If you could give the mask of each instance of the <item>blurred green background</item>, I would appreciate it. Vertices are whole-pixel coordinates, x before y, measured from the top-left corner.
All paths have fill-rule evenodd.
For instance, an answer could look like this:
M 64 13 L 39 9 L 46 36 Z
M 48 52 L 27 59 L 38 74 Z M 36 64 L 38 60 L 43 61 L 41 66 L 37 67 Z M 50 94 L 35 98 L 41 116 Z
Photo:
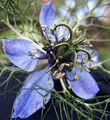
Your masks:
M 100 56 L 100 61 L 104 61 L 105 60 L 110 59 L 110 4 L 109 0 L 51 0 L 53 3 L 56 9 L 56 17 L 60 19 L 61 20 L 66 20 L 71 19 L 73 23 L 84 16 L 85 15 L 89 12 L 92 16 L 88 18 L 80 24 L 80 29 L 87 29 L 87 38 L 89 38 L 92 42 L 94 46 L 94 47 L 98 52 Z M 3 22 L 7 20 L 7 15 L 8 17 L 10 22 L 14 27 L 17 31 L 24 35 L 25 34 L 27 34 L 32 38 L 31 34 L 32 30 L 35 32 L 38 39 L 41 39 L 39 32 L 39 14 L 41 7 L 44 3 L 50 1 L 48 0 L 0 0 L 0 41 L 4 38 L 17 38 L 16 34 Z M 0 64 L 8 64 L 9 62 L 4 54 L 3 55 L 1 49 L 0 52 Z M 108 62 L 104 64 L 104 67 L 109 70 L 110 70 L 110 62 Z M 96 9 L 92 12 L 91 12 L 93 8 Z M 33 28 L 31 31 L 30 28 L 31 27 Z M 1 48 L 1 43 L 0 46 Z

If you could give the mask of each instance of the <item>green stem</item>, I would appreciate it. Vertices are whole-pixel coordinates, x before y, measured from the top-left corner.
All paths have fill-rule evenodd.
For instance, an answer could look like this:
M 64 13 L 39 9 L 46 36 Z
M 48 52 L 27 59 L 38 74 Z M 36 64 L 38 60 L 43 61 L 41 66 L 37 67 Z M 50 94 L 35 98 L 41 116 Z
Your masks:
M 85 114 L 78 109 L 72 104 L 62 97 L 61 95 L 57 94 L 57 98 L 58 97 L 71 107 L 77 112 L 82 115 L 82 116 L 88 120 L 93 120 L 90 118 Z
M 91 16 L 92 15 L 88 14 L 87 15 L 77 22 L 77 23 L 73 29 L 73 34 L 79 26 L 80 26 L 82 21 L 87 19 L 87 18 Z
M 70 94 L 68 90 L 67 90 L 64 82 L 62 78 L 60 78 L 60 82 L 62 86 L 64 94 L 66 92 Z
M 8 20 L 8 22 L 4 22 L 16 35 L 20 38 L 25 39 L 31 41 L 32 41 L 32 40 L 22 35 L 18 32 L 16 30 L 9 22 Z M 45 54 L 46 53 L 42 48 L 42 47 L 37 44 L 35 44 L 36 48 L 40 51 Z
M 16 30 L 9 22 L 8 20 L 8 22 L 4 22 L 16 35 L 20 38 L 26 38 L 23 36 L 18 32 Z

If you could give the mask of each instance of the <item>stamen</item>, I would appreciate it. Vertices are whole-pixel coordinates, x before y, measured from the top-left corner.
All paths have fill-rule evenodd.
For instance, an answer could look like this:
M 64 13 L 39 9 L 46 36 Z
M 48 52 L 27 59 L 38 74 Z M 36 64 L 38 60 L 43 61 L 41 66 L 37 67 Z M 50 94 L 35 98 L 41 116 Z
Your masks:
M 85 64 L 84 69 L 88 72 L 89 72 L 91 71 L 87 68 L 90 68 L 86 65 Z
M 49 27 L 42 25 L 44 26 L 41 26 L 42 31 L 46 31 L 46 27 L 47 28 Z
M 89 67 L 90 68 L 92 68 L 92 64 L 90 62 Z
M 27 55 L 30 56 L 32 55 L 31 51 L 28 51 Z
M 79 77 L 77 73 L 75 73 L 74 76 L 74 80 L 78 80 Z
M 31 51 L 32 54 L 35 53 L 39 52 L 37 51 Z
M 38 55 L 34 55 L 33 58 L 40 58 L 40 56 Z
M 92 61 L 95 61 L 93 62 L 97 61 L 98 57 L 96 56 L 95 55 L 92 59 Z
M 64 73 L 59 72 L 56 77 L 58 79 L 64 78 L 62 77 L 66 74 Z
M 80 65 L 80 69 L 82 73 L 83 70 L 82 65 Z
M 55 68 L 55 65 L 60 61 L 58 60 L 55 61 L 57 62 L 46 71 L 49 72 L 54 66 Z
M 82 54 L 82 60 L 84 60 L 84 54 Z
M 72 89 L 73 87 L 72 86 L 68 86 L 68 89 Z
M 51 85 L 51 83 L 49 79 L 48 81 L 48 85 Z
M 69 66 L 71 65 L 67 63 L 63 63 L 66 65 L 64 66 Z

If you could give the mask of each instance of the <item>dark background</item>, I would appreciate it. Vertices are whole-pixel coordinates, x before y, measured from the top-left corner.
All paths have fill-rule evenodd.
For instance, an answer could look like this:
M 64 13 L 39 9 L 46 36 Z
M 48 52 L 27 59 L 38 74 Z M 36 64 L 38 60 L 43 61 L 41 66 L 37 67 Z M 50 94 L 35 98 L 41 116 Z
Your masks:
M 7 93 L 4 95 L 0 96 L 0 120 L 10 120 L 11 113 L 13 104 L 16 94 L 14 93 Z M 108 83 L 104 81 L 110 81 L 110 75 L 105 73 L 94 70 L 91 70 L 91 73 L 98 83 L 99 83 L 100 91 L 98 94 L 98 96 L 103 95 L 110 95 L 110 86 L 106 84 Z M 55 112 L 53 108 L 51 108 L 45 118 L 45 120 L 57 120 L 57 118 Z M 24 120 L 40 120 L 41 114 L 41 110 L 38 111 L 30 117 L 27 119 Z M 7 89 L 12 87 L 16 85 L 17 85 L 16 79 L 15 81 L 13 77 L 9 82 L 8 87 Z M 3 74 L 0 80 L 1 82 L 6 79 L 9 74 L 7 71 L 4 75 Z M 58 81 L 56 81 L 55 86 L 56 89 L 60 90 L 61 88 L 61 87 Z M 21 85 L 18 84 L 18 88 L 17 86 L 13 91 L 18 91 Z M 0 88 L 0 93 L 3 93 L 4 91 L 4 87 Z M 75 111 L 73 114 L 74 115 L 73 119 L 76 120 L 77 120 Z M 51 100 L 46 106 L 46 108 L 48 108 L 51 103 Z M 59 109 L 60 108 L 56 107 L 57 108 L 57 112 L 59 113 Z M 66 120 L 65 114 L 63 117 L 64 117 L 64 120 Z M 20 76 L 20 74 L 16 74 L 16 76 Z M 47 109 L 46 110 L 45 108 L 44 113 L 45 113 Z M 22 120 L 18 118 L 17 120 Z M 23 79 L 24 78 L 20 79 L 23 80 Z M 68 109 L 70 109 L 69 106 Z M 24 76 L 23 73 L 22 75 Z M 109 118 L 107 119 L 109 120 Z

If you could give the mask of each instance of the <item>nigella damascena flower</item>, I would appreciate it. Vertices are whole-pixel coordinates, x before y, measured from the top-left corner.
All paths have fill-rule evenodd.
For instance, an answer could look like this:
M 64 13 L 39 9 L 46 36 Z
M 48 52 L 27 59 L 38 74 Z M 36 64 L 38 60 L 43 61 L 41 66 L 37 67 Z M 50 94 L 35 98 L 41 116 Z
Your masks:
M 54 80 L 60 80 L 60 81 L 65 92 L 69 88 L 67 87 L 71 88 L 74 93 L 81 98 L 86 99 L 93 98 L 99 90 L 99 89 L 93 77 L 90 75 L 88 67 L 91 63 L 93 64 L 98 62 L 98 55 L 96 51 L 93 52 L 93 50 L 89 51 L 88 48 L 90 45 L 89 41 L 85 38 L 84 32 L 80 31 L 77 30 L 77 31 L 73 33 L 73 30 L 71 26 L 64 22 L 59 22 L 54 18 L 55 10 L 51 2 L 47 2 L 42 8 L 40 14 L 41 33 L 43 37 L 42 38 L 42 49 L 39 50 L 38 45 L 35 43 L 31 41 L 23 39 L 3 39 L 2 42 L 3 46 L 3 51 L 11 62 L 23 70 L 30 72 L 31 72 L 23 86 L 20 92 L 15 101 L 14 106 L 14 112 L 12 116 L 12 118 L 16 118 L 18 117 L 23 118 L 27 118 L 41 108 L 42 108 L 42 106 L 48 102 L 51 96 L 51 92 L 47 92 L 52 90 L 54 86 Z M 36 71 L 35 69 L 38 65 L 40 61 L 45 60 L 43 59 L 48 59 L 47 66 L 42 69 Z M 65 81 L 67 80 L 68 84 L 67 86 Z

